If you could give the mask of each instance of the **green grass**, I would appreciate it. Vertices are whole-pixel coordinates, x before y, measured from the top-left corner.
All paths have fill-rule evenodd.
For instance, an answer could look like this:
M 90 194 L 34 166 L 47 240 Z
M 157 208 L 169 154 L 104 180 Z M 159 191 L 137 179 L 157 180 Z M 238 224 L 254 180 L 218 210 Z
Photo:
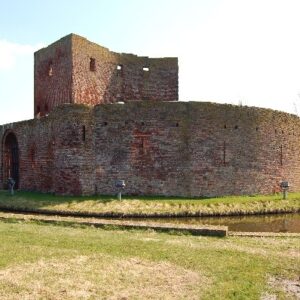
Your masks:
M 27 210 L 46 210 L 51 211 L 74 212 L 115 215 L 120 216 L 140 215 L 143 216 L 168 216 L 185 215 L 190 216 L 246 214 L 251 214 L 296 212 L 300 212 L 300 193 L 290 193 L 287 200 L 282 200 L 280 195 L 273 195 L 263 196 L 259 195 L 251 196 L 234 196 L 228 197 L 192 199 L 175 197 L 134 197 L 124 196 L 122 201 L 118 201 L 114 196 L 92 196 L 84 197 L 56 196 L 48 194 L 35 193 L 31 192 L 17 192 L 14 196 L 10 196 L 7 191 L 0 191 L 0 208 Z
M 287 299 L 288 295 L 283 290 L 283 280 L 297 280 L 300 272 L 300 247 L 299 238 L 242 238 L 236 237 L 220 238 L 197 237 L 186 235 L 172 235 L 150 231 L 135 231 L 106 230 L 91 228 L 78 228 L 28 223 L 0 223 L 0 299 L 7 299 L 157 299 L 258 299 L 266 293 L 276 295 L 281 299 Z M 279 283 L 273 286 L 268 282 L 273 278 Z

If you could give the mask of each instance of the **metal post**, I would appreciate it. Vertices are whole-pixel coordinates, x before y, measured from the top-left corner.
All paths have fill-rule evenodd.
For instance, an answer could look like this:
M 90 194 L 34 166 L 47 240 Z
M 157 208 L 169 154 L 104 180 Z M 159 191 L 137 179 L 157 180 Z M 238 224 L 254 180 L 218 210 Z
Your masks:
M 125 186 L 125 181 L 123 180 L 118 180 L 115 182 L 115 186 L 118 190 L 118 200 L 121 200 L 121 196 L 122 198 L 121 193 L 123 189 L 124 189 L 126 185 Z
M 14 194 L 14 188 L 15 182 L 13 178 L 9 178 L 8 181 L 7 186 L 8 184 L 8 188 L 10 192 L 10 195 L 13 196 Z
M 283 188 L 283 200 L 287 199 L 288 193 L 286 188 Z
M 14 194 L 14 191 L 13 184 L 10 189 L 10 193 L 13 197 Z
M 283 193 L 283 200 L 287 199 L 288 194 L 288 190 L 290 186 L 289 182 L 287 181 L 282 181 L 280 185 L 281 188 Z

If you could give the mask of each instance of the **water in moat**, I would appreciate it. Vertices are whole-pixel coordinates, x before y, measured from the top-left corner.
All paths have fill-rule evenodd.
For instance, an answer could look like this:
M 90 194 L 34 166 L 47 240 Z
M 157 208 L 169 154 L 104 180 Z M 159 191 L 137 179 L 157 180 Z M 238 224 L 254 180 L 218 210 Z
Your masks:
M 229 231 L 250 232 L 277 232 L 300 233 L 300 213 L 296 213 L 292 214 L 259 215 L 251 216 L 242 216 L 220 217 L 211 217 L 199 218 L 201 217 L 194 218 L 190 217 L 176 218 L 151 218 L 143 219 L 143 221 L 160 222 L 180 224 L 209 225 L 221 225 L 228 226 Z

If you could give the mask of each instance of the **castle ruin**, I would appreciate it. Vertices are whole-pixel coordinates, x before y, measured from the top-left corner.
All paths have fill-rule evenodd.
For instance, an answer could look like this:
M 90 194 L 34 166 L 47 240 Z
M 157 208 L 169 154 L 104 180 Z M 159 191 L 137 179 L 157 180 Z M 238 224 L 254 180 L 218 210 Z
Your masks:
M 252 194 L 267 194 L 279 192 L 281 180 L 288 180 L 294 191 L 300 191 L 300 121 L 297 116 L 267 109 L 200 102 L 178 102 L 178 58 L 157 58 L 139 57 L 135 55 L 114 53 L 79 36 L 71 34 L 35 53 L 34 80 L 34 119 L 0 126 L 1 145 L 0 150 L 0 188 L 7 188 L 7 178 L 14 177 L 18 189 L 70 195 L 116 194 L 115 181 L 123 178 L 126 182 L 125 193 L 136 195 L 156 195 L 193 197 L 206 196 Z

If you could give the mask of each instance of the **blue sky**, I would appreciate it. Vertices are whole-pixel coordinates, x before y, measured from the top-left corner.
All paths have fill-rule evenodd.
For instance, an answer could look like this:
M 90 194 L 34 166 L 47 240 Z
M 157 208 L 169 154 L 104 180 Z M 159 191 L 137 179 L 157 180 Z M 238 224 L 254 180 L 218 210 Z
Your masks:
M 138 0 L 18 0 L 0 0 L 0 124 L 32 118 L 33 114 L 33 52 L 72 32 L 83 36 L 114 51 L 132 53 L 157 57 L 164 56 L 178 56 L 180 71 L 179 78 L 180 100 L 208 101 L 266 107 L 287 111 L 293 113 L 300 112 L 300 41 L 299 37 L 300 19 L 300 1 L 295 0 Z

